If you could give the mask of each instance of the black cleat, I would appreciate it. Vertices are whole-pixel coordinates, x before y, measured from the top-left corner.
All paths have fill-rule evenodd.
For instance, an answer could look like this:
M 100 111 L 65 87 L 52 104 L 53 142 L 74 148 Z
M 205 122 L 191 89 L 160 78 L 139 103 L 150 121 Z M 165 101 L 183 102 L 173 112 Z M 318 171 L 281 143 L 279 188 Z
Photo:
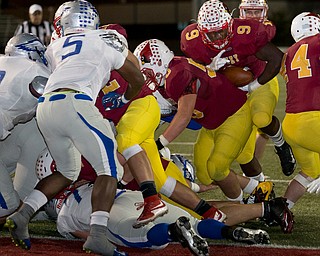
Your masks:
M 282 171 L 284 174 L 284 175 L 288 176 L 292 175 L 296 167 L 296 161 L 291 148 L 289 144 L 286 142 L 285 141 L 283 145 L 279 147 L 275 146 L 275 150 L 280 160 Z
M 292 212 L 288 209 L 288 203 L 287 203 L 285 198 L 279 197 L 268 201 L 264 202 L 265 213 L 264 214 L 264 218 L 266 221 L 266 223 L 271 223 L 274 221 L 279 224 L 281 228 L 284 233 L 291 233 L 293 229 L 294 221 L 294 216 Z
M 235 228 L 232 234 L 233 237 L 232 240 L 239 242 L 250 244 L 270 244 L 270 238 L 269 234 L 265 231 L 260 229 L 257 229 L 257 230 L 239 227 L 238 227 L 236 228 Z
M 180 242 L 183 247 L 188 247 L 191 252 L 195 255 L 200 256 L 209 256 L 209 247 L 205 239 L 204 239 L 195 232 L 190 223 L 189 218 L 183 216 L 179 218 L 178 219 L 174 224 L 170 225 L 169 231 L 173 240 L 176 241 Z

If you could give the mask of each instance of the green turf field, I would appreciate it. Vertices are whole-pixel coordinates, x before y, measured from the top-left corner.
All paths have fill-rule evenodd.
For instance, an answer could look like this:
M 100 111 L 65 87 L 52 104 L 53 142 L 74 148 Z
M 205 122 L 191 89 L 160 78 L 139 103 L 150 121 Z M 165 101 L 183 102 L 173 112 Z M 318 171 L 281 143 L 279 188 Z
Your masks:
M 257 228 L 263 228 L 268 231 L 271 237 L 271 242 L 273 245 L 294 246 L 316 247 L 320 247 L 320 244 L 317 238 L 320 234 L 318 226 L 319 217 L 317 215 L 319 208 L 318 202 L 319 198 L 315 195 L 306 194 L 295 206 L 293 210 L 295 217 L 295 224 L 293 234 L 284 234 L 281 232 L 279 227 L 266 227 L 261 224 L 261 222 L 253 221 L 245 225 Z M 291 177 L 287 177 L 282 174 L 279 160 L 274 151 L 272 144 L 268 144 L 262 163 L 264 172 L 268 179 L 274 181 L 275 185 L 275 191 L 277 196 L 282 196 Z M 175 140 L 169 146 L 172 153 L 180 153 L 192 160 L 192 149 L 198 132 L 187 130 Z M 35 222 L 30 224 L 30 234 L 34 236 L 60 236 L 56 230 L 53 222 L 45 221 L 43 222 Z M 279 77 L 280 89 L 280 99 L 275 114 L 281 121 L 284 117 L 285 93 L 285 86 L 281 76 Z M 217 190 L 200 194 L 204 199 L 223 199 L 222 193 Z M 166 126 L 164 124 L 157 132 L 157 137 Z M 239 172 L 239 168 L 236 163 L 232 166 L 234 170 Z M 3 235 L 8 235 L 6 231 L 1 231 Z M 222 243 L 222 241 L 211 241 L 214 243 Z M 298 167 L 295 173 L 300 169 Z

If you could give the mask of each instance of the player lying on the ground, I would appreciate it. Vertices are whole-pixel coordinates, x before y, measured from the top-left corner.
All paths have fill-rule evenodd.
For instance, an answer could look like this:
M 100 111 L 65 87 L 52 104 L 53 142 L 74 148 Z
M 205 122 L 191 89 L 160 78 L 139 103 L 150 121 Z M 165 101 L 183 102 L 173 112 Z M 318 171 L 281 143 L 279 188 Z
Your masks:
M 206 255 L 207 245 L 205 241 L 201 237 L 212 239 L 230 239 L 234 241 L 252 244 L 267 244 L 271 242 L 268 233 L 260 229 L 256 230 L 233 226 L 232 227 L 212 219 L 198 220 L 182 209 L 168 203 L 169 210 L 168 214 L 143 227 L 136 229 L 131 226 L 142 210 L 137 210 L 138 203 L 144 201 L 140 191 L 118 190 L 108 223 L 108 239 L 118 245 L 129 247 L 158 249 L 163 248 L 170 242 L 178 241 L 187 246 L 197 255 Z M 49 216 L 57 221 L 57 228 L 60 234 L 67 238 L 79 238 L 86 239 L 89 233 L 90 225 L 90 215 L 91 209 L 90 200 L 93 187 L 93 184 L 87 181 L 81 180 L 61 193 L 59 198 L 50 201 L 45 208 Z M 45 160 L 43 165 L 37 165 L 37 174 L 40 179 L 51 173 L 45 170 L 49 170 L 51 165 L 47 166 L 50 161 Z
M 246 205 L 229 202 L 224 202 L 212 201 L 213 204 L 227 211 L 227 223 L 242 223 L 249 220 L 261 217 L 265 218 L 269 222 L 273 221 L 277 222 L 285 233 L 291 233 L 293 226 L 293 218 L 292 214 L 288 209 L 283 198 L 278 198 L 265 202 Z M 71 215 L 74 215 L 74 220 L 77 224 L 81 219 L 82 223 L 88 223 L 84 221 L 89 215 L 86 218 L 86 212 L 90 210 L 84 201 L 90 199 L 83 199 L 82 192 L 77 190 L 77 187 L 87 183 L 82 180 L 75 185 L 61 193 L 55 200 L 46 205 L 45 210 L 51 217 L 56 218 L 59 211 L 65 206 L 67 212 L 63 213 L 67 215 L 63 218 L 73 218 L 66 216 L 71 212 Z M 37 167 L 36 166 L 37 175 L 40 179 L 50 174 L 55 171 L 53 159 L 46 148 L 39 156 Z M 173 217 L 171 217 L 171 212 L 169 209 L 168 220 L 164 217 L 160 218 L 159 222 L 154 222 L 157 223 L 165 222 L 169 223 L 173 222 L 181 215 L 186 216 L 196 223 L 200 221 L 199 219 L 188 216 L 191 214 L 185 212 L 180 207 L 175 207 L 170 204 L 170 209 L 173 208 L 172 212 L 181 212 Z M 127 205 L 128 210 L 122 210 L 124 215 L 129 211 L 132 219 L 131 222 L 134 220 L 134 216 L 140 213 L 141 209 L 137 210 L 134 204 L 143 201 L 135 199 L 137 200 L 131 199 L 133 203 Z M 78 230 L 87 230 L 80 225 L 72 224 L 68 224 L 68 232 L 74 232 Z M 83 173 L 87 173 L 86 177 L 89 177 L 90 170 L 88 170 L 91 166 L 85 165 L 81 172 L 80 177 L 85 177 Z M 209 238 L 215 239 L 214 235 L 200 233 L 200 235 Z M 115 213 L 117 213 L 114 219 L 116 222 L 119 216 L 117 211 L 112 211 L 111 216 Z M 181 173 L 178 167 L 170 169 Z M 75 204 L 77 208 L 71 207 L 71 204 Z M 172 171 L 169 175 L 175 175 Z M 170 164 L 175 166 L 172 161 Z M 83 206 L 84 210 L 80 210 Z M 74 199 L 78 202 L 73 202 Z M 121 224 L 115 224 L 118 226 Z
M 271 193 L 272 191 L 269 186 L 271 182 L 261 182 L 253 191 L 246 200 L 248 204 L 241 204 L 234 202 L 213 200 L 208 202 L 215 207 L 225 213 L 227 217 L 224 222 L 225 223 L 230 226 L 239 224 L 253 219 L 260 218 L 264 219 L 269 224 L 271 219 L 275 220 L 275 222 L 279 224 L 284 233 L 291 233 L 293 228 L 293 217 L 292 212 L 288 209 L 284 198 L 279 198 L 273 199 L 274 197 Z M 187 181 L 188 179 L 188 184 L 192 184 L 187 177 L 191 177 L 195 175 L 192 165 L 188 166 L 188 170 L 183 169 L 183 162 L 185 158 L 180 156 L 182 162 L 176 157 L 171 157 L 175 161 L 170 161 L 166 159 L 162 158 L 162 162 L 166 172 L 171 177 L 175 177 L 180 175 L 183 173 L 188 172 L 188 174 L 183 174 Z M 138 190 L 134 185 L 134 181 L 133 181 L 123 188 L 135 189 Z M 270 218 L 269 212 L 273 210 L 273 217 Z M 129 170 L 125 168 L 124 173 L 128 172 Z M 269 199 L 269 202 L 265 201 Z

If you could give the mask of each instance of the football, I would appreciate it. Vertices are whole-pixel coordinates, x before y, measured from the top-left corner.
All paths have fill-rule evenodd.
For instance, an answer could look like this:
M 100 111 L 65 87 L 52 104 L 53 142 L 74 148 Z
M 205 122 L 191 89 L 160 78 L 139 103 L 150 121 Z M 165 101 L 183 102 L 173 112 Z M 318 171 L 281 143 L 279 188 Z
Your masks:
M 227 67 L 220 69 L 218 72 L 224 75 L 233 85 L 237 87 L 241 87 L 246 85 L 254 80 L 254 76 L 253 73 L 245 68 L 234 66 L 227 66 Z

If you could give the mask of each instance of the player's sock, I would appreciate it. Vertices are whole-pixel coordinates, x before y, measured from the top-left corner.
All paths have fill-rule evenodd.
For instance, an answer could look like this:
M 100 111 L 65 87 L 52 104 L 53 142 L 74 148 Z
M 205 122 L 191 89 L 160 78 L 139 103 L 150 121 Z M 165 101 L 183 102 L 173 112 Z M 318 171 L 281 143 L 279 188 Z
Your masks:
M 197 231 L 201 237 L 205 238 L 214 239 L 223 239 L 225 238 L 223 229 L 226 227 L 229 227 L 225 225 L 226 224 L 220 222 L 213 219 L 206 219 L 198 222 L 197 227 Z
M 198 204 L 194 210 L 195 212 L 201 216 L 211 208 L 211 204 L 210 206 L 205 200 L 201 199 L 201 200 Z
M 283 145 L 284 144 L 284 140 L 281 127 L 281 125 L 280 123 L 279 129 L 276 134 L 271 136 L 272 135 L 268 135 L 271 140 L 273 141 L 275 146 L 279 147 Z
M 140 191 L 142 192 L 143 196 L 143 198 L 150 197 L 148 196 L 156 195 L 157 193 L 155 183 L 154 181 L 145 181 L 140 184 Z
M 169 224 L 165 223 L 160 223 L 162 224 L 157 224 L 150 229 L 147 234 L 148 241 L 153 245 L 157 246 L 161 246 L 173 241 L 170 237 L 169 234 Z

